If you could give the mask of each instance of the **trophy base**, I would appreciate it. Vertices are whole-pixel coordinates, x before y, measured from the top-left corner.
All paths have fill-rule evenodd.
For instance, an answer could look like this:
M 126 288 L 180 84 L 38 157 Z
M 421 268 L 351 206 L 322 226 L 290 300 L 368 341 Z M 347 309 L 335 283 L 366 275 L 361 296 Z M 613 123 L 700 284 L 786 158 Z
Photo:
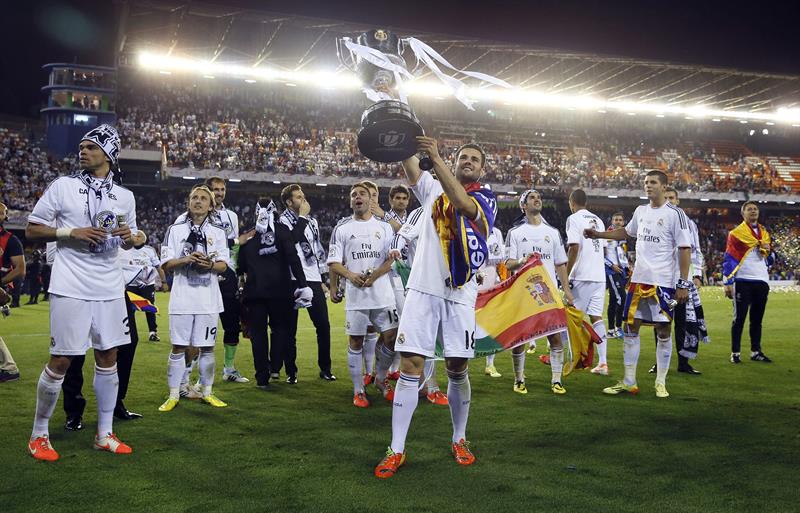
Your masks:
M 373 105 L 363 113 L 357 139 L 359 151 L 370 160 L 386 163 L 402 161 L 418 153 L 416 137 L 425 134 L 411 108 L 405 103 L 394 100 L 384 100 Z

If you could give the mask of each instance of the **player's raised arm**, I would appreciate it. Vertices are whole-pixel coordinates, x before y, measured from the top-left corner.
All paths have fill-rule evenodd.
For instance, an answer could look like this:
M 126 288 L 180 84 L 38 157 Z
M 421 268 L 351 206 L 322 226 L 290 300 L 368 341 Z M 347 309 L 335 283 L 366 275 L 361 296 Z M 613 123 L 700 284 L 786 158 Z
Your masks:
M 625 227 L 617 228 L 613 230 L 599 231 L 592 229 L 585 229 L 583 233 L 584 237 L 591 239 L 603 239 L 625 241 L 629 236 Z
M 402 162 L 402 165 L 406 174 L 407 179 L 410 186 L 415 186 L 418 181 L 420 177 L 422 172 L 419 166 L 419 160 L 416 155 L 412 155 L 412 156 Z

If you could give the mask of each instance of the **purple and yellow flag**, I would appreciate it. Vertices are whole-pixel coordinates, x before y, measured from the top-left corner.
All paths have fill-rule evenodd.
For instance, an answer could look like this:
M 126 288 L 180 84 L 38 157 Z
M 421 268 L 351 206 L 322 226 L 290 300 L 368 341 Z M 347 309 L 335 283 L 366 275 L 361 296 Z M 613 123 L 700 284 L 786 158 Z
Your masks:
M 491 289 L 480 293 L 476 302 L 475 356 L 483 356 L 513 348 L 531 339 L 542 337 L 567 329 L 567 317 L 559 290 L 538 257 L 533 257 L 514 275 Z
M 152 303 L 147 299 L 129 291 L 125 291 L 131 303 L 137 310 L 149 313 L 158 313 L 158 308 Z

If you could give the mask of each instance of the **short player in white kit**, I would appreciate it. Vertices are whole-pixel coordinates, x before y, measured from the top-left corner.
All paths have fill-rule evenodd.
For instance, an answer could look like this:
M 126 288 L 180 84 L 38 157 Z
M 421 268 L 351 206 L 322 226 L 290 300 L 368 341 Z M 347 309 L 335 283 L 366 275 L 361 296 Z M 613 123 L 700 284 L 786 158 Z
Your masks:
M 577 188 L 569 195 L 569 207 L 573 213 L 567 218 L 566 227 L 568 250 L 567 270 L 575 307 L 587 314 L 591 320 L 593 328 L 601 340 L 597 345 L 598 365 L 590 371 L 594 374 L 608 375 L 607 354 L 607 335 L 602 316 L 604 308 L 606 275 L 605 274 L 605 241 L 598 239 L 588 239 L 583 236 L 584 229 L 592 229 L 600 232 L 605 231 L 605 225 L 600 218 L 586 209 L 587 199 L 585 192 Z
M 509 271 L 515 271 L 524 265 L 532 255 L 538 255 L 555 285 L 557 276 L 561 282 L 566 302 L 571 305 L 574 300 L 568 286 L 566 266 L 567 258 L 559 232 L 542 219 L 541 212 L 543 205 L 540 193 L 534 190 L 528 190 L 520 196 L 520 207 L 527 218 L 525 222 L 512 228 L 507 235 L 507 256 L 506 265 Z M 547 336 L 550 346 L 551 390 L 554 394 L 563 395 L 566 391 L 561 382 L 563 367 L 563 338 L 561 332 Z M 514 392 L 526 395 L 525 372 L 526 344 L 522 344 L 512 349 L 512 358 L 515 375 Z
M 346 333 L 349 337 L 348 366 L 354 388 L 353 404 L 357 407 L 369 407 L 369 401 L 366 396 L 361 372 L 363 343 L 369 325 L 374 326 L 381 335 L 383 341 L 378 350 L 376 385 L 388 401 L 393 399 L 393 389 L 388 385 L 387 372 L 394 355 L 394 341 L 399 318 L 388 273 L 393 261 L 387 256 L 394 233 L 389 224 L 374 217 L 370 211 L 370 191 L 364 184 L 355 184 L 350 190 L 350 203 L 353 215 L 350 219 L 339 223 L 332 233 L 327 263 L 333 274 L 330 290 L 338 290 L 338 280 L 346 279 L 345 292 Z M 341 298 L 333 297 L 332 302 L 340 302 Z
M 650 204 L 638 206 L 626 227 L 603 232 L 590 229 L 584 231 L 585 237 L 624 240 L 628 237 L 636 237 L 636 260 L 628 288 L 624 313 L 625 317 L 623 354 L 625 368 L 623 381 L 602 391 L 607 394 L 615 395 L 625 392 L 636 394 L 639 390 L 636 379 L 636 370 L 640 349 L 639 331 L 642 324 L 655 325 L 657 335 L 655 392 L 658 398 L 669 397 L 665 384 L 672 351 L 671 334 L 672 311 L 675 305 L 685 303 L 688 298 L 688 276 L 691 260 L 691 236 L 687 220 L 683 211 L 666 201 L 665 194 L 668 183 L 667 177 L 662 171 L 652 170 L 646 176 L 643 185 Z
M 474 356 L 475 304 L 477 293 L 476 275 L 488 257 L 486 239 L 491 232 L 497 208 L 493 194 L 479 183 L 485 163 L 485 154 L 478 145 L 468 144 L 458 149 L 453 169 L 449 168 L 439 154 L 436 141 L 428 137 L 418 137 L 418 151 L 427 153 L 433 162 L 438 181 L 428 172 L 420 171 L 418 159 L 414 156 L 402 162 L 408 181 L 423 209 L 415 260 L 408 283 L 408 291 L 397 337 L 397 349 L 402 352 L 401 373 L 395 392 L 392 416 L 392 441 L 384 457 L 373 472 L 379 478 L 391 478 L 405 461 L 405 443 L 412 417 L 418 403 L 418 384 L 423 371 L 425 358 L 434 356 L 437 337 L 441 340 L 449 379 L 448 396 L 453 428 L 451 449 L 457 464 L 470 465 L 476 460 L 466 440 L 466 427 L 471 397 L 471 389 L 468 376 L 468 360 Z
M 493 227 L 492 231 L 487 240 L 488 250 L 488 260 L 480 272 L 480 281 L 478 287 L 478 292 L 488 290 L 501 281 L 497 271 L 497 266 L 506 261 L 506 247 L 501 229 Z M 503 376 L 497 370 L 494 364 L 496 354 L 486 355 L 486 363 L 484 373 L 490 377 L 497 378 Z
M 184 360 L 187 347 L 199 348 L 198 366 L 200 371 L 201 400 L 214 407 L 224 407 L 228 405 L 212 394 L 215 368 L 214 346 L 216 339 L 219 314 L 224 308 L 217 277 L 227 269 L 230 258 L 225 231 L 211 223 L 211 214 L 215 205 L 214 195 L 206 185 L 193 187 L 188 198 L 188 211 L 184 221 L 168 227 L 161 250 L 162 270 L 174 273 L 169 307 L 171 350 L 168 361 L 167 380 L 170 395 L 159 408 L 160 412 L 172 411 L 180 400 L 180 387 L 185 368 Z
M 69 176 L 59 177 L 48 186 L 29 216 L 26 237 L 29 241 L 57 241 L 50 285 L 50 358 L 39 378 L 37 389 L 36 415 L 28 447 L 35 460 L 54 461 L 60 457 L 49 442 L 49 421 L 56 405 L 64 378 L 72 357 L 85 354 L 90 347 L 94 348 L 95 362 L 94 388 L 98 407 L 98 427 L 93 448 L 119 454 L 129 454 L 133 450 L 113 434 L 112 417 L 118 394 L 117 347 L 130 343 L 123 277 L 117 261 L 118 247 L 132 248 L 131 232 L 136 230 L 135 200 L 132 192 L 114 182 L 121 139 L 110 125 L 101 125 L 87 133 L 80 142 L 79 149 L 81 171 Z

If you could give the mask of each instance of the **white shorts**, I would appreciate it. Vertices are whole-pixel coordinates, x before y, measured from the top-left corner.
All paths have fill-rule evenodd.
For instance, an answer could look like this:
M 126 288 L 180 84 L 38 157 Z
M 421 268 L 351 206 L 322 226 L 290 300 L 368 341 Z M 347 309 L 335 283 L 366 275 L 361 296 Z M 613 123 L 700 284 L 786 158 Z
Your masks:
M 391 329 L 398 328 L 399 316 L 395 307 L 388 307 L 381 309 L 357 310 L 349 310 L 345 311 L 346 317 L 345 330 L 347 335 L 356 336 L 366 336 L 368 326 L 373 326 L 378 333 L 382 333 Z
M 571 291 L 574 299 L 574 306 L 588 315 L 593 316 L 603 316 L 605 293 L 605 282 L 572 281 Z
M 642 321 L 646 324 L 669 323 L 673 320 L 665 314 L 657 298 L 651 298 L 643 298 L 639 300 L 634 318 Z
M 106 350 L 130 343 L 129 316 L 124 298 L 102 301 L 92 301 L 50 294 L 50 329 L 51 335 L 50 354 L 67 356 L 84 355 L 90 347 L 99 350 Z
M 404 310 L 395 344 L 395 350 L 422 355 L 431 358 L 435 356 L 435 348 L 437 339 L 443 343 L 443 355 L 447 358 L 474 358 L 474 338 L 476 325 L 474 305 L 466 305 L 414 290 L 408 290 Z
M 169 314 L 169 328 L 171 344 L 181 346 L 206 347 L 211 347 L 215 346 L 219 315 L 220 314 L 215 313 L 211 314 Z

